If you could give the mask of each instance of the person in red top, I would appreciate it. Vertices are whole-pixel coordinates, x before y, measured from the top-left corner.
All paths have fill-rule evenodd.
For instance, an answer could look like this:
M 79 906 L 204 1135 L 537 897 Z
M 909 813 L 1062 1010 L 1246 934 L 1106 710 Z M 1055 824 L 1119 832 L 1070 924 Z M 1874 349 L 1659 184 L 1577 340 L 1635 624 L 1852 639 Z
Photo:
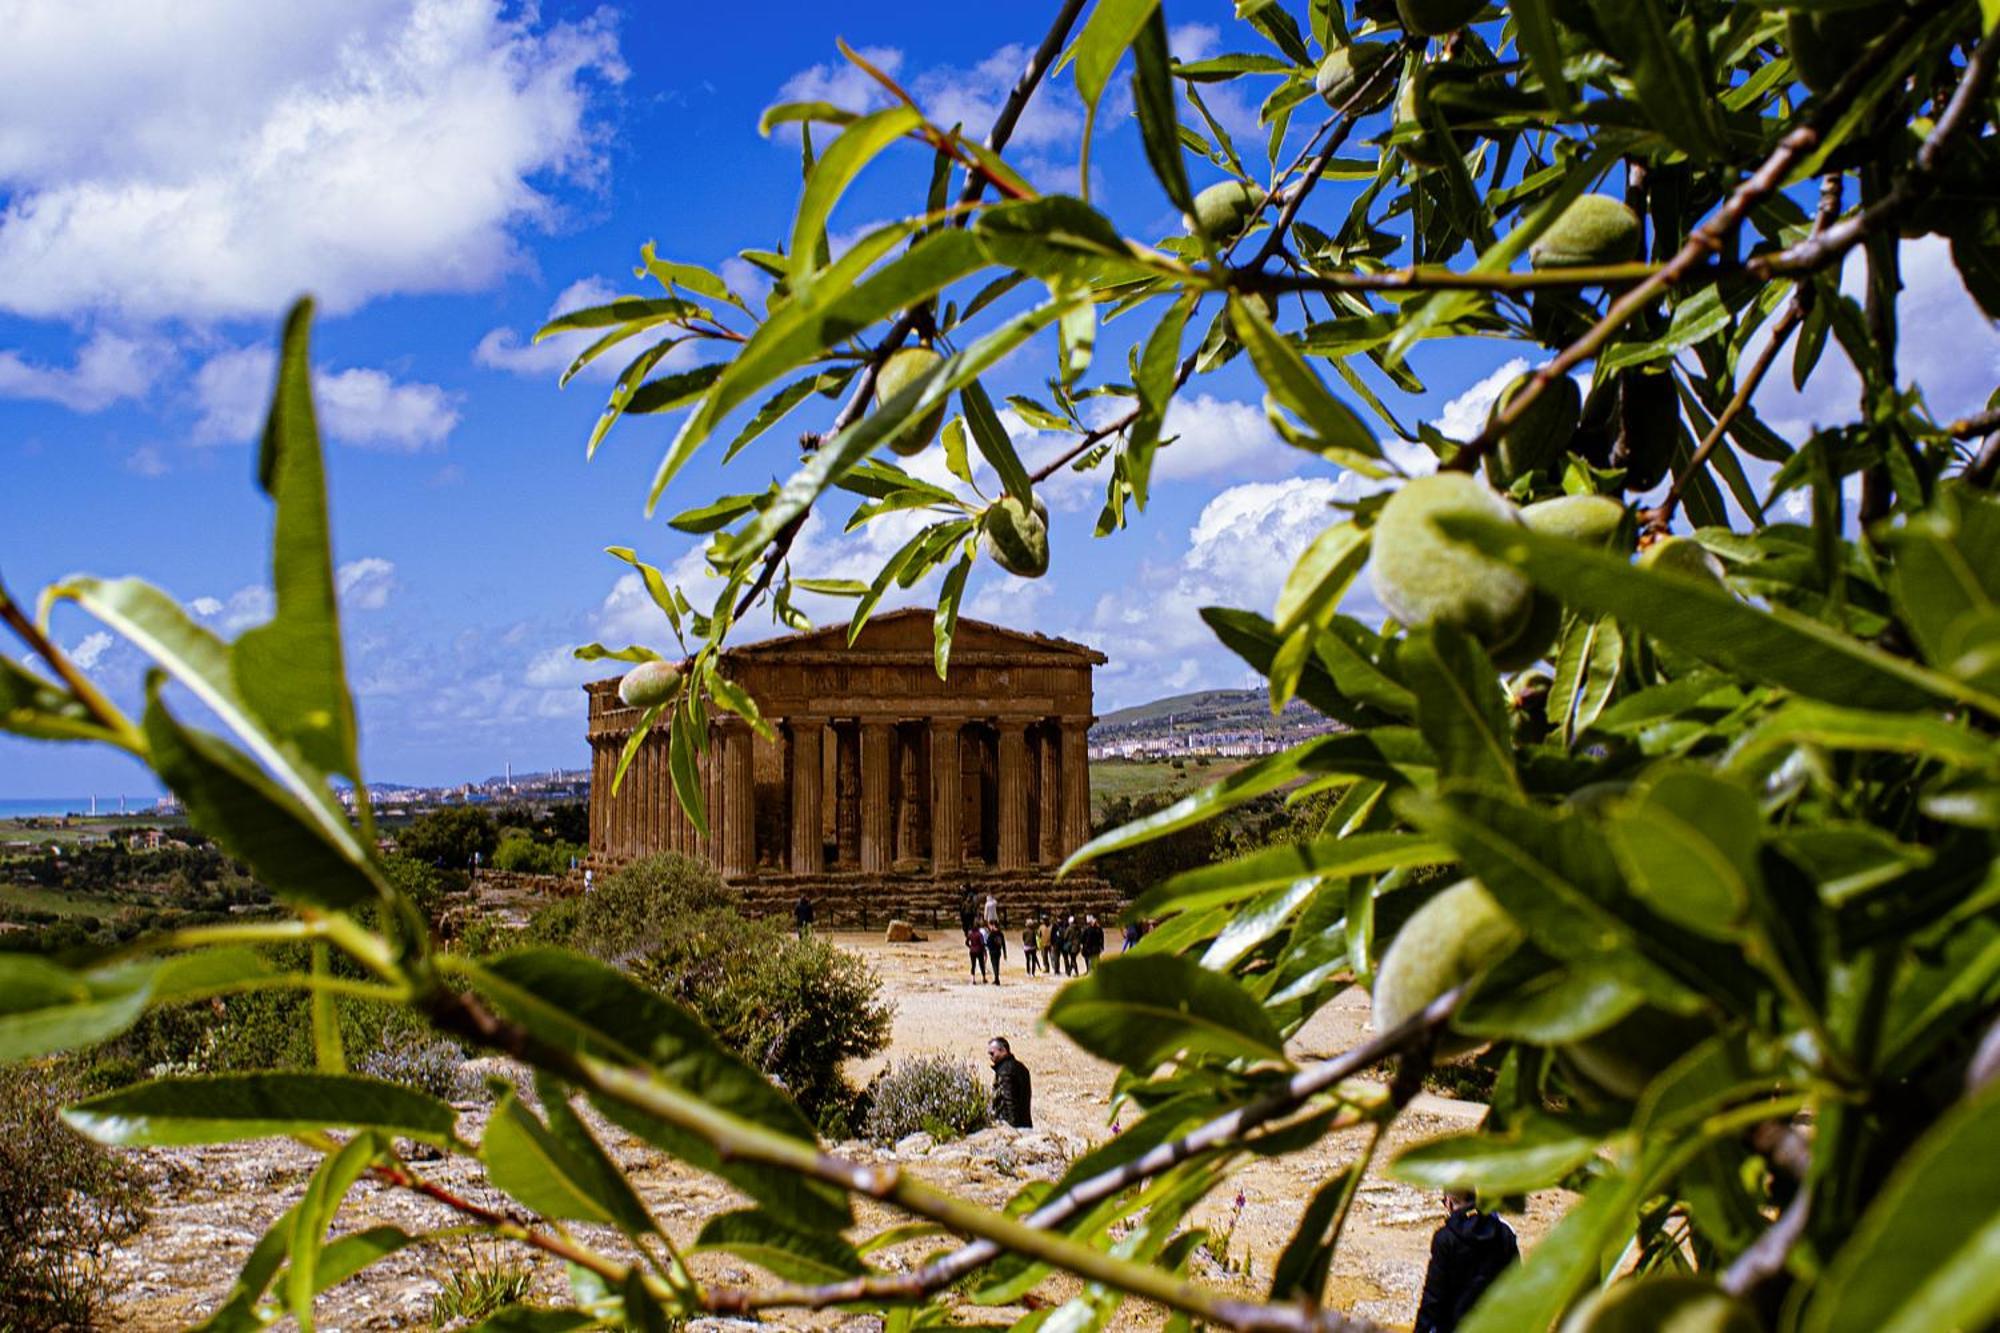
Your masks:
M 973 978 L 982 982 L 986 980 L 986 949 L 984 932 L 978 925 L 972 925 L 966 929 L 964 940 L 970 957 L 970 974 Z

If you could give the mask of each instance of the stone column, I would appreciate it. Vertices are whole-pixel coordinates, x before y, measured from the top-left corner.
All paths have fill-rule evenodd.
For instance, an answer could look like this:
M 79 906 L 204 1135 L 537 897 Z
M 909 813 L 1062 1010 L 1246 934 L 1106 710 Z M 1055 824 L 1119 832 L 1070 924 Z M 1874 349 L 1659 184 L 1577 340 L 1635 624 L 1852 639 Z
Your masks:
M 822 824 L 822 720 L 815 718 L 791 719 L 788 725 L 790 784 L 790 868 L 795 874 L 818 874 L 824 871 Z
M 960 722 L 954 720 L 936 719 L 930 724 L 931 768 L 930 816 L 932 874 L 941 876 L 957 871 L 962 865 L 962 816 L 963 802 Z
M 901 861 L 921 861 L 927 859 L 930 851 L 929 832 L 930 783 L 925 770 L 928 749 L 917 726 L 898 726 L 893 737 L 897 759 L 896 860 Z
M 854 871 L 860 860 L 861 823 L 860 818 L 861 786 L 860 733 L 858 723 L 851 721 L 834 723 L 836 758 L 834 792 L 836 856 L 838 864 L 845 870 Z
M 1059 727 L 1050 722 L 1036 727 L 1035 739 L 1037 792 L 1038 863 L 1049 866 L 1059 865 L 1064 858 L 1061 831 L 1061 802 L 1062 784 Z
M 894 754 L 894 728 L 891 722 L 870 720 L 860 725 L 860 822 L 859 839 L 860 867 L 863 873 L 882 874 L 890 869 L 893 853 L 893 836 L 891 792 L 891 766 Z
M 718 724 L 721 765 L 720 819 L 721 825 L 721 872 L 728 877 L 754 876 L 756 865 L 755 814 L 755 781 L 752 743 L 754 738 L 748 724 L 731 716 Z
M 1061 722 L 1060 760 L 1061 778 L 1061 853 L 1065 858 L 1089 840 L 1091 826 L 1091 803 L 1088 774 L 1087 740 L 1090 718 L 1063 718 Z
M 997 867 L 1002 870 L 1021 869 L 1029 864 L 1028 820 L 1029 778 L 1027 756 L 1026 723 L 1020 719 L 1002 719 L 998 722 L 997 829 L 998 835 Z

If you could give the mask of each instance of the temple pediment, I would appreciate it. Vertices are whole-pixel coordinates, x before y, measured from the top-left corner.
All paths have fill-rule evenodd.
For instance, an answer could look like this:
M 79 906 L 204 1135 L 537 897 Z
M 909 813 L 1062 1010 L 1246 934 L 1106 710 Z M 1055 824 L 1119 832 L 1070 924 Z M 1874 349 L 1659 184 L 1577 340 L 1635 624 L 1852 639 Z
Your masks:
M 767 661 L 833 652 L 867 655 L 919 653 L 929 656 L 934 644 L 933 612 L 927 608 L 905 608 L 872 616 L 851 646 L 845 623 L 735 647 L 726 652 L 724 660 Z M 968 654 L 1001 656 L 1018 655 L 1025 664 L 1044 659 L 1051 663 L 1105 663 L 1104 655 L 1085 645 L 1059 638 L 1011 629 L 981 621 L 960 619 L 955 626 L 952 657 Z

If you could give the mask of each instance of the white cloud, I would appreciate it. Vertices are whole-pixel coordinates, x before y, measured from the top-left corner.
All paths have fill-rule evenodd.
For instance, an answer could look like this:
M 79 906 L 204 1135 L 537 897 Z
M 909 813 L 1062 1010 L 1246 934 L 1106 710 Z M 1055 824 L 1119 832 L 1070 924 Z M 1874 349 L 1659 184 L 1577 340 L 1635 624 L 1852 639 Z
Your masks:
M 559 179 L 592 183 L 602 171 L 601 136 L 590 122 L 593 82 L 625 77 L 607 18 L 543 25 L 534 6 L 507 18 L 498 0 L 328 0 L 271 7 L 253 0 L 187 0 L 165 7 L 85 0 L 13 13 L 0 63 L 0 187 L 10 198 L 0 221 L 0 308 L 38 318 L 108 310 L 134 319 L 268 317 L 299 291 L 311 288 L 333 312 L 391 293 L 480 289 L 528 263 L 515 235 L 558 216 L 544 182 Z
M 1027 64 L 1032 49 L 1019 43 L 1002 46 L 970 67 L 938 66 L 920 71 L 905 85 L 931 121 L 947 128 L 959 123 L 973 139 L 983 139 Z M 848 110 L 863 111 L 888 106 L 889 94 L 876 81 L 847 60 L 815 65 L 792 76 L 778 90 L 781 101 L 825 101 Z M 1029 101 L 1013 131 L 1010 147 L 1031 149 L 1070 145 L 1079 139 L 1084 119 L 1082 105 L 1071 88 L 1051 82 Z M 859 53 L 894 78 L 905 63 L 902 50 L 890 47 L 865 47 Z
M 327 435 L 344 443 L 411 453 L 443 442 L 460 420 L 453 395 L 437 385 L 417 382 L 398 383 L 382 371 L 366 367 L 332 371 L 321 368 L 313 374 L 319 421 Z M 275 375 L 276 354 L 266 346 L 250 346 L 218 353 L 205 362 L 194 376 L 193 387 L 198 413 L 193 437 L 200 442 L 239 442 L 254 438 L 262 428 Z
M 2000 374 L 2000 332 L 1967 295 L 1953 265 L 1946 240 L 1926 236 L 1901 245 L 1901 266 L 1904 288 L 1897 301 L 1899 384 L 1921 387 L 1931 412 L 1946 421 L 1982 408 Z M 1860 381 L 1836 340 L 1830 338 L 1815 370 L 1802 389 L 1794 388 L 1791 377 L 1792 347 L 1781 353 L 1753 401 L 1759 415 L 1780 435 L 1795 446 L 1804 443 L 1818 426 L 1849 422 L 1857 418 Z M 1842 293 L 1859 299 L 1865 286 L 1865 263 L 1858 250 L 1850 255 L 1842 273 Z M 1766 343 L 1762 332 L 1744 352 L 1746 364 Z
M 109 632 L 97 631 L 89 634 L 77 644 L 68 650 L 68 657 L 81 669 L 87 671 L 94 669 L 107 651 L 116 642 Z
M 165 455 L 156 445 L 142 445 L 135 449 L 125 460 L 126 469 L 141 477 L 154 478 L 165 475 L 169 470 Z
M 0 351 L 0 397 L 53 402 L 76 412 L 98 412 L 124 399 L 144 398 L 161 374 L 171 353 L 155 340 L 130 337 L 99 330 L 79 349 L 74 365 L 67 367 L 39 364 L 14 351 Z
M 210 596 L 199 596 L 189 601 L 188 608 L 199 620 L 213 622 L 211 627 L 229 635 L 269 620 L 276 608 L 272 590 L 266 585 L 248 585 L 231 593 L 226 600 Z
M 365 557 L 341 564 L 336 571 L 336 586 L 343 611 L 372 611 L 384 608 L 397 585 L 394 578 L 395 566 L 391 561 L 378 557 Z

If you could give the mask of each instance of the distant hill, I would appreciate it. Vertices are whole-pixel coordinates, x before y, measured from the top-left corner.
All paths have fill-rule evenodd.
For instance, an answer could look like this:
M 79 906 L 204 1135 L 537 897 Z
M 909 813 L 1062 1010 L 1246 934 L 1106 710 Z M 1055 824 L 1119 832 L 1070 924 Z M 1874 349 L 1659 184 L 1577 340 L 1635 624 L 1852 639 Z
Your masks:
M 1262 690 L 1237 690 L 1219 689 L 1180 694 L 1103 714 L 1092 730 L 1093 741 L 1166 734 L 1170 726 L 1177 731 L 1195 730 L 1204 732 L 1235 729 L 1256 730 L 1273 725 L 1268 694 Z M 1296 700 L 1285 709 L 1281 730 L 1323 721 L 1311 709 Z

